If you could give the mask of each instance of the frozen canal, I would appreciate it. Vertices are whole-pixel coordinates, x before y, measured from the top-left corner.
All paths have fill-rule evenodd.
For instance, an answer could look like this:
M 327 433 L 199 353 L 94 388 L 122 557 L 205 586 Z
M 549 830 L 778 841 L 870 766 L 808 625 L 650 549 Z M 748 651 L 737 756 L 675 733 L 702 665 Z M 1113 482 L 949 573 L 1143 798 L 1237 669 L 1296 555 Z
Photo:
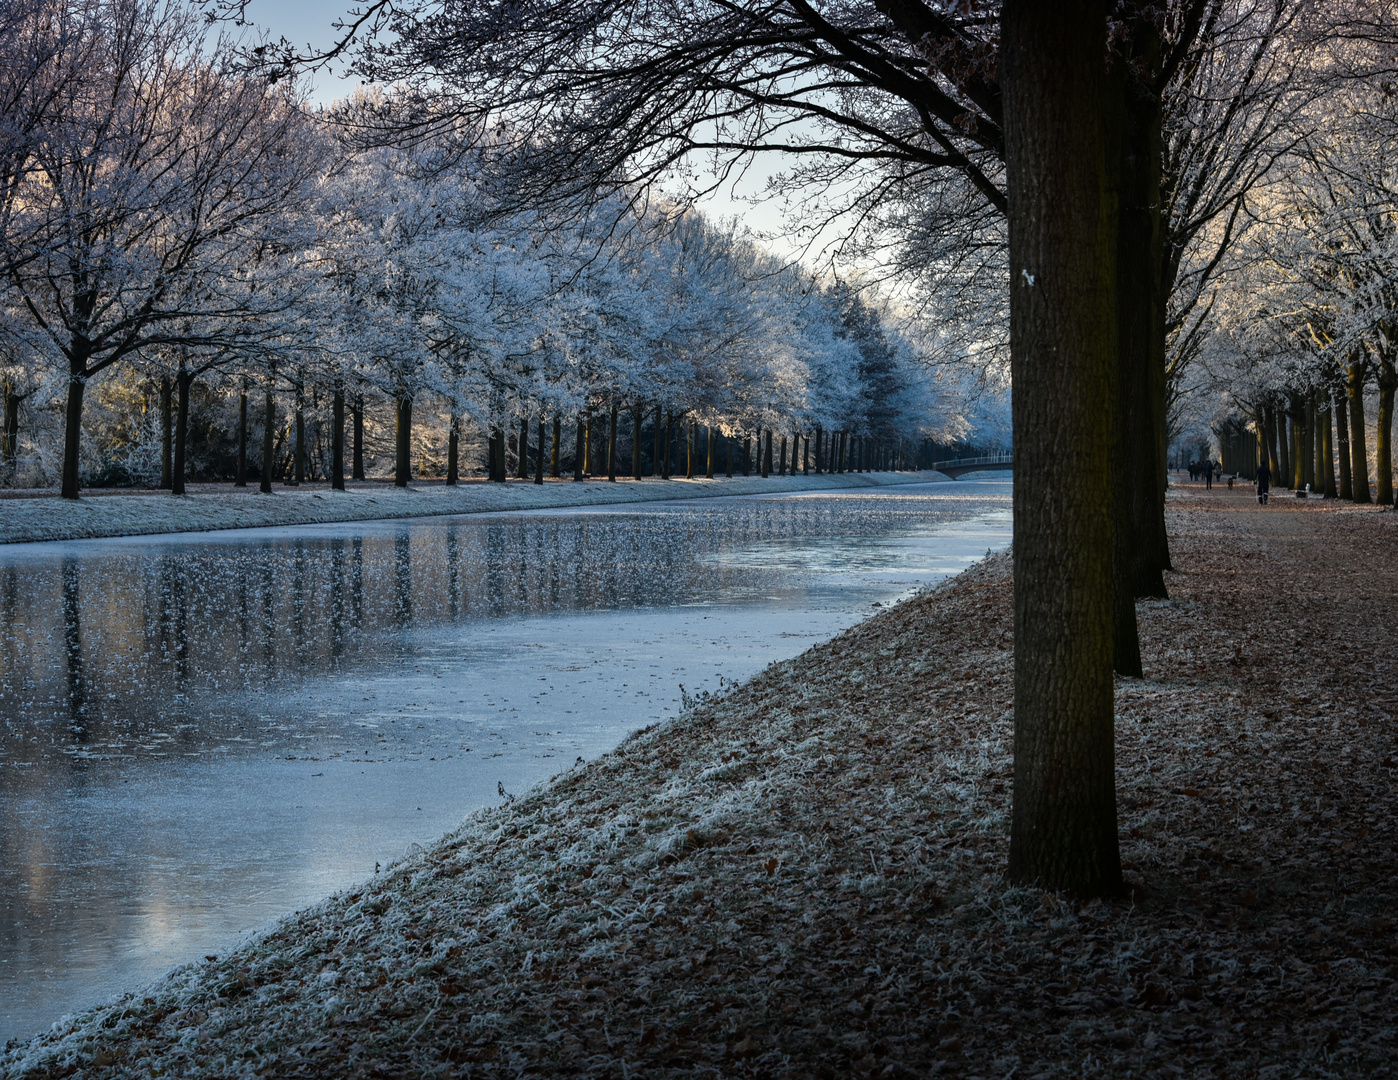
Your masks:
M 879 605 L 956 571 L 1010 539 L 1010 483 L 990 481 L 471 517 L 0 547 L 0 1040 L 32 1033 L 71 1010 L 139 986 L 176 964 L 218 951 L 277 916 L 365 878 L 415 844 L 434 840 L 474 807 L 498 802 L 497 784 L 517 794 L 577 761 L 604 753 L 629 732 L 677 711 L 681 696 L 745 677 L 849 626 Z

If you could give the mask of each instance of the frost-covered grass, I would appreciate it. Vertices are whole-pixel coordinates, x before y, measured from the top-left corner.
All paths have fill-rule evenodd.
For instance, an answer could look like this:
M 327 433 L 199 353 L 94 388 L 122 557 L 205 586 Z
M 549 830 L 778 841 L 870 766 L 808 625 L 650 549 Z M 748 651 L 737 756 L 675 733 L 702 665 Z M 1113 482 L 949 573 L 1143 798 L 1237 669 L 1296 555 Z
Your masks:
M 254 487 L 178 497 L 167 494 L 105 494 L 67 501 L 54 497 L 0 499 L 0 543 L 123 536 L 396 518 L 406 518 L 810 490 L 871 487 L 947 481 L 940 473 L 925 472 L 717 479 L 629 480 L 547 481 L 540 486 L 528 481 L 512 481 L 503 485 L 480 482 L 419 488 L 357 487 L 347 492 L 279 490 L 264 496 Z
M 1148 678 L 1118 685 L 1120 825 L 1130 896 L 1091 903 L 1004 884 L 1011 772 L 1012 615 L 1008 557 L 992 557 L 941 588 L 896 607 L 574 770 L 509 805 L 475 814 L 455 832 L 359 887 L 288 919 L 230 954 L 186 966 L 140 994 L 73 1018 L 0 1058 L 3 1077 L 122 1076 L 971 1076 L 1391 1076 L 1398 1057 L 1393 919 L 1398 862 L 1391 718 L 1397 660 L 1383 615 L 1394 591 L 1393 516 L 1332 514 L 1318 504 L 1253 512 L 1244 504 L 1175 500 L 1173 600 L 1140 606 Z M 1266 642 L 1251 643 L 1264 604 Z M 1370 576 L 1338 573 L 1358 559 Z M 1295 661 L 1323 655 L 1323 670 Z

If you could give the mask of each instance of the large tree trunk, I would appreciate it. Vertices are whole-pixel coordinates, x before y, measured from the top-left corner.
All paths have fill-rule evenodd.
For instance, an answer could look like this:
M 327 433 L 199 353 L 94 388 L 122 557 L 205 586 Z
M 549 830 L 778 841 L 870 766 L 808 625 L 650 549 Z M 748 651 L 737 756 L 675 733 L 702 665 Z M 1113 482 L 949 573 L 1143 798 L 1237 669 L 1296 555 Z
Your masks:
M 577 421 L 574 470 L 573 481 L 578 482 L 583 481 L 585 476 L 586 454 L 586 447 L 588 423 L 584 415 L 580 414 Z
M 1163 234 L 1161 215 L 1161 109 L 1155 88 L 1143 86 L 1131 72 L 1113 76 L 1112 84 L 1121 87 L 1124 106 L 1120 114 L 1119 215 L 1117 250 L 1118 412 L 1116 461 L 1121 474 L 1113 504 L 1115 529 L 1124 534 L 1116 542 L 1121 561 L 1122 583 L 1134 597 L 1166 598 L 1163 571 L 1170 563 L 1164 524 L 1161 476 L 1155 412 L 1163 412 L 1164 326 L 1159 323 Z M 1135 25 L 1146 67 L 1153 71 L 1158 64 L 1159 45 L 1152 23 L 1139 19 Z M 1131 626 L 1117 625 L 1117 644 L 1131 651 L 1137 636 L 1134 604 L 1117 604 L 1117 620 L 1129 620 Z M 1120 673 L 1140 674 L 1139 648 Z
M 268 494 L 272 493 L 272 478 L 275 453 L 275 404 L 272 390 L 268 388 L 265 392 L 263 445 L 260 469 L 260 480 L 259 489 L 261 493 Z
M 64 455 L 61 479 L 61 497 L 76 500 L 79 496 L 79 461 L 81 441 L 81 423 L 83 408 L 83 399 L 87 377 L 83 365 L 72 361 L 70 371 L 65 412 Z
M 1006 0 L 1002 12 L 1001 84 L 1003 91 L 1008 188 L 1014 443 L 1016 454 L 1013 551 L 1015 603 L 1014 774 L 1010 881 L 1096 896 L 1121 892 L 1114 780 L 1112 593 L 1112 492 L 1107 468 L 1062 468 L 1064 447 L 1078 462 L 1110 461 L 1116 390 L 1116 205 L 1108 178 L 1108 91 L 1105 69 L 1107 4 L 1090 0 Z
M 340 387 L 334 387 L 332 402 L 332 442 L 331 485 L 333 490 L 345 491 L 344 464 L 345 432 L 345 401 L 343 391 Z
M 1351 477 L 1353 501 L 1358 504 L 1368 504 L 1372 502 L 1367 469 L 1367 448 L 1365 434 L 1363 394 L 1364 383 L 1367 375 L 1366 364 L 1362 356 L 1351 356 L 1347 371 L 1347 387 L 1350 427 Z
M 516 479 L 528 479 L 529 422 L 527 415 L 521 416 L 517 448 Z
M 561 416 L 556 413 L 553 419 L 552 430 L 551 464 L 550 473 L 552 479 L 561 479 Z
M 1346 395 L 1342 392 L 1333 392 L 1332 398 L 1337 438 L 1337 455 L 1340 479 L 1338 497 L 1343 500 L 1352 500 L 1353 492 L 1349 451 L 1349 436 L 1348 415 L 1346 405 Z
M 1395 389 L 1398 389 L 1398 373 L 1390 360 L 1380 360 L 1378 375 L 1379 400 L 1378 405 L 1377 426 L 1375 434 L 1376 450 L 1376 503 L 1382 506 L 1394 506 L 1392 459 L 1392 432 Z
M 1292 486 L 1298 492 L 1305 490 L 1304 411 L 1298 395 L 1292 394 L 1287 414 L 1291 422 L 1291 437 L 1290 441 Z
M 240 387 L 239 404 L 239 416 L 237 438 L 237 456 L 235 470 L 235 487 L 247 487 L 247 450 L 248 426 L 248 407 L 247 380 L 243 379 Z
M 633 403 L 631 411 L 632 415 L 633 440 L 632 451 L 632 478 L 637 481 L 642 480 L 642 444 L 643 412 L 639 403 Z
M 161 418 L 161 430 L 162 448 L 160 488 L 167 490 L 172 490 L 173 468 L 173 422 L 172 383 L 168 377 L 162 377 L 160 385 L 159 399 Z
M 306 449 L 305 432 L 304 405 L 302 393 L 298 389 L 296 397 L 296 405 L 294 417 L 293 474 L 292 484 L 299 487 L 305 480 Z
M 190 388 L 194 377 L 181 367 L 176 377 L 177 401 L 173 454 L 173 461 L 171 490 L 173 495 L 184 495 L 186 490 L 187 447 L 188 439 Z
M 772 470 L 772 433 L 771 429 L 765 429 L 764 434 L 765 442 L 759 447 L 759 452 L 762 456 L 762 477 L 767 479 L 770 475 Z
M 707 479 L 713 479 L 714 475 L 714 429 L 712 423 L 705 427 L 706 435 L 705 455 L 706 465 L 705 475 Z
M 452 414 L 449 419 L 449 428 L 446 475 L 445 486 L 456 486 L 459 482 L 460 426 L 460 420 L 456 414 Z
M 662 479 L 668 480 L 671 474 L 670 459 L 671 432 L 673 427 L 674 421 L 673 413 L 667 413 L 665 419 L 662 443 L 660 451 L 660 475 Z
M 357 398 L 353 413 L 352 442 L 352 459 L 351 478 L 360 481 L 365 479 L 363 451 L 364 415 L 363 397 Z
M 823 429 L 818 426 L 815 430 L 815 451 L 814 456 L 815 472 L 818 476 L 823 474 L 822 465 L 823 437 Z
M 411 456 L 412 398 L 406 395 L 398 397 L 396 413 L 395 468 L 395 486 L 402 488 L 408 487 L 411 476 Z
M 3 448 L 3 463 L 7 473 L 6 480 L 13 483 L 15 479 L 14 473 L 17 469 L 17 460 L 19 416 L 19 409 L 22 398 L 15 391 L 13 384 L 6 380 L 3 387 L 4 405 Z
M 1322 473 L 1319 479 L 1323 487 L 1324 498 L 1331 499 L 1338 497 L 1334 461 L 1334 455 L 1332 414 L 1329 403 L 1329 394 L 1324 394 L 1318 398 L 1318 407 L 1321 418 L 1320 429 L 1322 448 L 1320 461 Z
M 545 417 L 542 409 L 538 416 L 537 427 L 537 452 L 535 476 L 535 482 L 538 486 L 543 484 L 545 461 Z
M 607 443 L 608 482 L 615 482 L 617 475 L 617 432 L 619 417 L 619 406 L 614 398 L 610 407 Z
M 662 471 L 661 461 L 663 449 L 663 435 L 662 406 L 656 404 L 653 439 L 654 447 L 650 475 L 655 476 L 662 476 Z

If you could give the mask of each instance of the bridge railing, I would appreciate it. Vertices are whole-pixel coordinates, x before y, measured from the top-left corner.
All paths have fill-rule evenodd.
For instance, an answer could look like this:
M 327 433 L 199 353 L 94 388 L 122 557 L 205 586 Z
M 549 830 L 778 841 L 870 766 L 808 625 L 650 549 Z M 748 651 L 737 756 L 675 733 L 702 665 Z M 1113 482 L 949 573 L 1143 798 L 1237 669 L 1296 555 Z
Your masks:
M 932 470 L 941 470 L 947 467 L 966 468 L 970 467 L 1009 464 L 1013 464 L 1013 453 L 999 453 L 999 454 L 962 458 L 951 459 L 933 463 Z

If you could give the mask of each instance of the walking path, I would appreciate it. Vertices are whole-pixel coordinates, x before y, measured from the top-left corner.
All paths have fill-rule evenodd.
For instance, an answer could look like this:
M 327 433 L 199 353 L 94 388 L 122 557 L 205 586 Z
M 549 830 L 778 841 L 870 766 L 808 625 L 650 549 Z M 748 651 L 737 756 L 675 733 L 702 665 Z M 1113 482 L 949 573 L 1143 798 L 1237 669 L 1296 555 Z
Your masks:
M 1271 504 L 1225 490 L 1171 499 L 1172 599 L 1139 605 L 1147 677 L 1118 682 L 1120 826 L 1130 899 L 1089 903 L 1004 885 L 1011 772 L 1012 615 L 1009 559 L 991 557 L 938 590 L 903 604 L 498 809 L 475 813 L 460 830 L 355 889 L 291 918 L 230 954 L 193 964 L 122 1002 L 73 1019 L 0 1058 L 0 1076 L 608 1076 L 1199 1076 L 1227 1070 L 1251 1077 L 1393 1075 L 1398 1057 L 1395 915 L 1398 905 L 1398 809 L 1394 797 L 1398 656 L 1391 628 L 1398 516 L 1309 501 Z
M 89 494 L 75 501 L 56 498 L 0 498 L 0 543 L 124 536 L 462 514 L 812 490 L 825 490 L 949 481 L 936 472 L 902 472 L 702 479 L 591 480 L 581 483 L 548 479 L 542 486 L 526 480 L 497 485 L 476 480 L 450 488 L 440 485 L 401 489 L 385 485 L 357 485 L 348 490 L 277 488 L 273 495 L 261 495 L 255 487 L 247 489 L 201 485 L 202 493 L 174 496 L 167 493 Z

